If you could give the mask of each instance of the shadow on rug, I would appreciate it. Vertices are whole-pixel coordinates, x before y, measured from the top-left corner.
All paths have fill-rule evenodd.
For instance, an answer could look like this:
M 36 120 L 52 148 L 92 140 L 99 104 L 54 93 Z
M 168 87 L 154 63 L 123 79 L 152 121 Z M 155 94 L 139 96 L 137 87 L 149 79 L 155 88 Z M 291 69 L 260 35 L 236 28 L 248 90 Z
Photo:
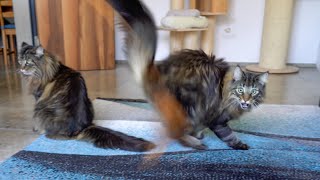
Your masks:
M 232 150 L 222 142 L 211 132 L 207 130 L 204 142 L 209 148 L 206 152 L 183 147 L 175 141 L 171 141 L 162 134 L 163 128 L 159 122 L 141 121 L 136 121 L 130 117 L 126 120 L 96 120 L 97 124 L 150 140 L 158 144 L 166 141 L 170 144 L 165 148 L 160 146 L 149 153 L 138 153 L 119 150 L 99 149 L 88 143 L 72 140 L 51 140 L 42 136 L 27 147 L 10 158 L 0 165 L 0 179 L 103 179 L 107 178 L 114 179 L 320 179 L 320 108 L 315 106 L 265 105 L 237 121 L 230 122 L 232 129 L 236 129 L 238 135 L 242 140 L 250 145 L 251 149 L 247 151 Z M 103 111 L 105 107 L 121 107 L 121 113 L 130 115 L 130 111 L 134 110 L 137 114 L 141 114 L 141 118 L 149 111 L 153 110 L 145 101 L 109 99 L 107 100 L 94 100 L 94 105 L 98 112 Z M 146 158 L 146 154 L 155 156 L 160 154 L 159 158 L 151 160 Z M 140 119 L 140 117 L 136 116 L 134 118 Z

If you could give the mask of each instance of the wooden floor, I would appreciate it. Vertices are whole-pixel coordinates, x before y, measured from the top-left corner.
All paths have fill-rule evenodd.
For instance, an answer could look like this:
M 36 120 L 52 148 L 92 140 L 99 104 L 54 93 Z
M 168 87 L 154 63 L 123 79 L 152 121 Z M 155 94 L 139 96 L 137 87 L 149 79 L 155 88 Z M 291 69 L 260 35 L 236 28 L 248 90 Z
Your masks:
M 38 136 L 32 132 L 32 115 L 34 100 L 31 96 L 27 94 L 24 80 L 20 76 L 13 67 L 6 70 L 0 62 L 0 161 L 10 156 L 32 142 Z M 320 94 L 320 73 L 314 68 L 302 68 L 298 74 L 286 75 L 271 75 L 269 81 L 267 88 L 267 97 L 265 102 L 269 104 L 288 104 L 311 105 L 318 105 Z M 133 79 L 131 72 L 126 64 L 118 64 L 115 70 L 103 71 L 83 71 L 82 73 L 85 78 L 91 99 L 98 97 L 135 98 L 144 98 L 142 91 L 136 84 Z

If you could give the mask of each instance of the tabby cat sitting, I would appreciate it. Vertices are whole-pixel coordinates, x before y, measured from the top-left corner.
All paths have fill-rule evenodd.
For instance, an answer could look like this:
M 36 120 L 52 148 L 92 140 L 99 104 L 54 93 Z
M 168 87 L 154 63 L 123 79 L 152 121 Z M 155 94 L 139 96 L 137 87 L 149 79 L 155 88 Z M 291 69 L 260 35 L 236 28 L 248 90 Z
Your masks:
M 55 56 L 46 51 L 40 46 L 32 46 L 22 42 L 21 50 L 18 57 L 20 66 L 20 72 L 28 79 L 30 91 L 34 96 L 36 101 L 34 111 L 34 118 L 36 122 L 36 129 L 44 133 L 50 138 L 62 138 L 83 140 L 92 142 L 96 146 L 102 148 L 118 148 L 131 151 L 147 151 L 153 148 L 154 144 L 143 139 L 131 136 L 106 128 L 97 126 L 93 124 L 94 112 L 92 104 L 88 97 L 85 82 L 80 73 L 60 63 Z
M 248 111 L 257 106 L 262 102 L 265 95 L 265 87 L 268 77 L 268 73 L 255 74 L 253 73 L 242 71 L 240 67 L 236 67 L 233 74 L 233 78 L 227 79 L 226 72 L 230 72 L 228 63 L 221 59 L 216 59 L 215 56 L 208 55 L 201 50 L 184 50 L 173 53 L 169 57 L 157 64 L 154 63 L 157 41 L 157 29 L 151 14 L 147 7 L 140 0 L 107 0 L 111 5 L 122 17 L 127 22 L 122 24 L 126 33 L 125 40 L 127 57 L 136 79 L 142 86 L 149 100 L 156 108 L 159 112 L 168 128 L 172 132 L 179 132 L 174 137 L 180 140 L 184 144 L 199 149 L 205 149 L 206 147 L 200 140 L 203 136 L 202 132 L 205 128 L 209 128 L 223 141 L 232 148 L 245 150 L 249 148 L 248 145 L 239 140 L 228 125 L 228 121 L 240 117 L 243 113 Z M 167 103 L 168 108 L 163 108 L 162 102 Z M 187 125 L 184 125 L 183 121 L 188 121 Z M 185 113 L 181 112 L 181 105 Z M 166 90 L 170 92 L 168 96 Z M 164 97 L 168 100 L 163 101 Z M 167 96 L 158 96 L 164 94 Z

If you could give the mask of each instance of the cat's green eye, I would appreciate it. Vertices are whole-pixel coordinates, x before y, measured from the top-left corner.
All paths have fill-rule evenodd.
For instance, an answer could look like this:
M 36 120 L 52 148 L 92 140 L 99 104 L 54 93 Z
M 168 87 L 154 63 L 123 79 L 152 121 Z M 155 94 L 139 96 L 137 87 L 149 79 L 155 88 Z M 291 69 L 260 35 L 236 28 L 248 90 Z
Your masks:
M 244 93 L 244 89 L 242 88 L 237 88 L 236 90 L 238 94 L 243 94 Z
M 252 89 L 251 94 L 253 95 L 257 95 L 259 91 L 257 90 L 259 89 Z
M 33 64 L 29 62 L 27 62 L 26 61 L 25 66 L 31 66 Z

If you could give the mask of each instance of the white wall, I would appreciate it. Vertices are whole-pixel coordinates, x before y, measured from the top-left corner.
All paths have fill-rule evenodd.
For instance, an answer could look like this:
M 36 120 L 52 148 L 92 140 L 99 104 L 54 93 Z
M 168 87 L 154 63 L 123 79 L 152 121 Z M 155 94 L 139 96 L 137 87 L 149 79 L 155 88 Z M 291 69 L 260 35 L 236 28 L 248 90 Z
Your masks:
M 290 43 L 288 57 L 290 63 L 316 63 L 318 52 L 318 48 L 320 44 L 320 0 L 297 0 L 294 13 L 292 28 L 292 37 Z
M 229 12 L 227 16 L 219 16 L 217 22 L 215 48 L 215 54 L 219 57 L 225 57 L 227 61 L 232 62 L 257 62 L 260 55 L 260 51 L 262 31 L 264 10 L 264 1 L 260 0 L 229 0 Z M 225 30 L 230 27 L 230 33 L 226 33 Z
M 215 48 L 216 55 L 220 57 L 225 57 L 228 62 L 238 62 L 251 63 L 258 62 L 260 54 L 260 50 L 264 11 L 264 1 L 260 0 L 229 0 L 229 14 L 218 18 L 216 31 Z M 288 56 L 288 62 L 293 63 L 315 64 L 317 57 L 317 51 L 320 41 L 320 0 L 296 0 L 296 4 L 292 26 L 292 36 Z M 151 10 L 155 17 L 156 22 L 159 26 L 161 18 L 165 16 L 170 7 L 170 0 L 143 0 L 145 3 Z M 160 60 L 166 57 L 169 53 L 169 32 L 158 31 L 159 39 L 156 59 Z M 122 45 L 121 34 L 116 30 L 116 60 L 125 60 L 124 54 L 121 49 Z M 224 30 L 230 28 L 231 32 L 227 34 Z

